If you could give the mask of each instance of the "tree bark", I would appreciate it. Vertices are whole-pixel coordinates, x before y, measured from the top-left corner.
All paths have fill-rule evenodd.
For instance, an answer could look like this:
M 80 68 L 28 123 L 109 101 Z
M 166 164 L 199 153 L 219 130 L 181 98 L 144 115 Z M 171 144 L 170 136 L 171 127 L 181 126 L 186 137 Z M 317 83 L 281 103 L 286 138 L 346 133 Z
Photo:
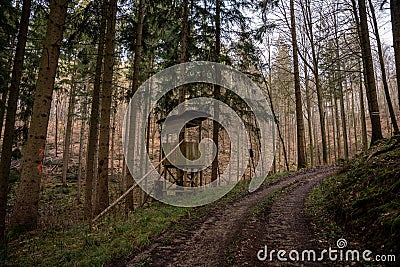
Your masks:
M 1 90 L 0 111 L 0 140 L 2 137 L 3 129 L 6 112 L 9 90 L 10 89 L 8 83 L 5 83 Z M 16 26 L 20 28 L 22 27 L 21 23 L 24 20 L 28 19 L 28 22 L 26 26 L 26 32 L 27 32 L 29 21 L 30 7 L 29 10 L 28 18 L 26 18 L 27 14 L 24 14 L 25 10 L 23 5 L 21 15 L 20 22 L 16 21 Z M 9 76 L 12 78 L 13 64 L 15 59 L 15 55 L 14 58 L 10 55 L 7 64 L 7 66 L 10 71 L 8 71 Z M 18 33 L 16 33 L 11 36 L 9 51 L 14 51 L 15 46 L 15 42 Z M 16 9 L 20 9 L 20 1 L 16 1 Z M 29 5 L 31 5 L 31 0 L 29 0 Z M 25 39 L 25 43 L 26 45 L 26 41 Z M 21 72 L 22 74 L 22 70 L 21 68 Z M 11 82 L 10 85 L 11 87 Z M 19 87 L 19 82 L 18 85 Z
M 145 0 L 139 0 L 139 7 L 137 16 L 138 16 L 136 41 L 135 48 L 134 66 L 134 70 L 132 84 L 132 91 L 130 97 L 134 96 L 133 95 L 137 90 L 139 86 L 139 76 L 140 72 L 141 54 L 142 47 L 143 33 L 143 25 L 145 4 Z
M 307 34 L 311 46 L 312 62 L 313 67 L 312 71 L 314 75 L 317 97 L 319 116 L 321 132 L 322 144 L 322 148 L 323 160 L 324 164 L 328 164 L 328 158 L 326 134 L 326 125 L 324 107 L 322 91 L 322 88 L 319 71 L 319 62 L 315 46 L 314 37 L 312 16 L 311 5 L 309 1 L 306 1 L 306 6 L 302 5 L 303 13 L 304 18 L 306 22 Z
M 359 85 L 360 105 L 361 118 L 362 138 L 362 145 L 363 151 L 366 151 L 368 148 L 368 141 L 366 123 L 366 118 L 365 109 L 364 98 L 363 81 L 361 71 L 361 66 L 359 66 L 360 68 L 360 80 Z
M 187 60 L 188 41 L 189 29 L 189 4 L 188 0 L 184 0 L 183 3 L 183 20 L 182 27 L 183 25 L 181 50 L 180 61 L 181 64 L 186 62 Z M 184 185 L 184 177 L 185 173 L 182 169 L 177 169 L 177 185 L 182 186 Z M 179 85 L 179 102 L 180 104 L 184 102 L 185 100 L 185 85 L 181 85 L 180 87 Z M 182 130 L 179 134 L 179 142 L 180 142 L 185 139 L 185 128 L 184 126 Z M 181 76 L 185 75 L 184 74 L 184 70 L 185 69 L 181 68 Z
M 333 94 L 333 102 L 335 118 L 336 139 L 337 145 L 337 158 L 340 158 L 342 155 L 341 137 L 340 124 L 339 108 L 338 103 L 338 96 L 337 92 L 334 91 Z M 336 154 L 336 151 L 335 152 Z
M 396 74 L 397 80 L 397 86 L 398 94 L 399 108 L 400 106 L 400 0 L 390 0 L 391 17 L 392 25 L 393 39 L 393 43 L 395 55 Z
M 2 136 L 2 133 L 5 116 L 7 98 L 8 98 L 9 89 L 8 89 L 6 85 L 3 89 L 1 97 L 2 97 L 0 101 L 0 140 Z
M 369 4 L 371 12 L 374 29 L 374 32 L 376 37 L 378 52 L 379 61 L 380 65 L 383 85 L 387 104 L 389 112 L 392 125 L 393 126 L 394 134 L 399 134 L 399 129 L 396 118 L 390 95 L 388 83 L 386 73 L 385 64 L 383 54 L 381 41 L 379 33 L 377 21 L 375 13 L 375 10 L 371 0 L 369 0 Z
M 363 84 L 364 82 L 367 89 L 366 74 L 366 61 L 364 57 L 360 57 L 362 59 L 358 60 L 358 68 L 360 72 L 360 85 L 359 89 L 360 99 L 361 124 L 362 129 L 362 133 L 363 151 L 366 151 L 368 148 L 368 141 L 366 123 L 365 107 L 364 102 L 364 97 Z M 361 40 L 361 31 L 359 15 L 357 9 L 357 5 L 355 0 L 351 0 L 353 12 L 354 17 L 358 35 L 360 40 Z M 360 49 L 362 49 L 361 44 L 360 45 Z M 363 75 L 364 77 L 365 82 L 363 80 Z M 362 68 L 361 65 L 361 61 L 362 63 Z
M 365 73 L 367 84 L 367 93 L 368 105 L 370 116 L 372 131 L 371 144 L 375 144 L 379 140 L 383 138 L 382 133 L 380 118 L 379 108 L 377 100 L 376 84 L 375 82 L 373 62 L 369 35 L 367 15 L 365 0 L 358 0 L 359 7 L 360 23 L 360 37 L 362 54 L 365 61 L 365 67 L 366 73 Z
M 334 92 L 331 92 L 330 98 L 331 114 L 331 118 L 333 141 L 334 155 L 335 163 L 337 160 L 337 151 L 338 153 L 337 146 L 337 142 L 336 129 L 335 125 L 336 123 L 336 115 L 334 111 L 335 107 L 334 101 L 335 103 Z
M 130 98 L 135 94 L 139 87 L 139 76 L 140 72 L 141 54 L 142 47 L 143 31 L 144 14 L 145 8 L 145 0 L 139 0 L 139 6 L 137 16 L 138 18 L 137 31 L 135 48 L 134 67 L 133 66 L 134 71 L 133 73 L 132 88 L 130 94 L 127 96 Z M 134 211 L 134 195 L 133 191 L 127 195 L 126 200 L 126 209 Z M 127 188 L 133 187 L 134 181 L 132 175 L 130 172 L 128 167 L 126 165 L 126 178 Z M 134 123 L 133 128 L 133 132 L 136 133 L 135 121 L 130 123 Z
M 308 67 L 306 63 L 307 58 L 307 54 L 305 53 L 303 54 L 305 55 L 304 62 L 304 69 L 305 81 L 306 101 L 306 106 L 308 121 L 309 142 L 310 164 L 311 167 L 315 166 L 314 165 L 314 149 L 313 142 L 312 125 L 311 98 L 312 96 L 310 90 L 309 81 L 310 83 L 308 71 Z
M 75 93 L 76 89 L 75 78 L 75 70 L 73 70 L 73 72 L 71 80 L 71 87 L 69 99 L 68 109 L 67 120 L 67 124 L 65 132 L 64 146 L 63 151 L 63 162 L 62 183 L 65 188 L 67 185 L 67 178 L 68 166 L 70 155 L 70 151 L 72 132 L 74 111 L 75 107 Z
M 276 114 L 274 107 L 271 91 L 270 91 L 268 83 L 264 74 L 260 69 L 261 74 L 263 78 L 264 85 L 265 85 L 269 101 L 271 110 L 274 120 L 276 127 L 277 125 L 278 136 L 282 144 L 283 148 L 283 152 L 285 163 L 286 172 L 287 171 L 289 171 L 289 165 L 286 152 L 284 140 L 282 134 L 281 128 L 280 126 L 280 122 L 277 115 Z
M 115 123 L 116 117 L 116 111 L 117 113 L 116 107 L 112 109 L 112 113 L 111 118 L 112 122 L 111 131 L 111 149 L 110 153 L 111 153 L 110 157 L 111 165 L 111 179 L 114 179 L 115 172 L 114 171 L 115 167 L 114 163 L 115 155 L 115 143 L 116 121 Z
M 82 115 L 81 122 L 80 132 L 79 149 L 78 170 L 77 192 L 77 199 L 78 203 L 81 203 L 81 190 L 83 167 L 82 169 L 83 163 L 82 164 L 83 158 L 84 142 L 85 132 L 85 131 L 87 111 L 87 99 L 82 98 L 81 103 L 81 117 Z
M 54 138 L 55 150 L 55 156 L 57 159 L 58 155 L 58 127 L 59 121 L 58 110 L 59 100 L 56 93 L 55 110 L 55 134 Z
M 338 84 L 339 94 L 340 108 L 341 116 L 342 128 L 343 140 L 344 158 L 348 160 L 349 154 L 349 148 L 347 130 L 347 124 L 345 106 L 344 102 L 343 81 L 344 83 L 342 72 L 342 68 L 340 56 L 340 47 L 337 22 L 338 24 L 337 18 L 337 14 L 335 14 L 334 22 L 335 44 L 335 53 L 337 64 L 337 74 Z
M 89 134 L 87 147 L 86 168 L 85 200 L 84 206 L 86 219 L 91 219 L 93 214 L 93 186 L 95 175 L 95 160 L 97 151 L 98 143 L 99 116 L 101 84 L 102 69 L 104 54 L 104 44 L 106 25 L 106 18 L 107 0 L 103 0 L 102 7 L 102 15 L 99 30 L 99 41 L 97 50 L 97 54 L 95 74 L 93 91 L 89 127 Z
M 332 137 L 334 140 L 334 138 L 333 134 L 331 138 L 331 131 L 330 133 L 329 128 L 329 123 L 328 116 L 326 121 L 327 135 L 327 143 L 329 144 L 329 148 L 327 152 L 328 156 L 328 164 L 330 164 L 332 160 L 330 145 L 331 143 L 331 139 Z M 326 100 L 324 103 L 324 110 L 328 110 L 328 103 Z
M 351 103 L 352 110 L 353 128 L 353 132 L 355 140 L 355 153 L 352 155 L 357 154 L 358 150 L 358 136 L 357 121 L 355 109 L 355 96 L 353 82 L 353 77 L 354 76 L 350 75 L 350 84 L 352 100 Z
M 117 0 L 110 0 L 107 18 L 107 27 L 105 47 L 104 70 L 102 88 L 102 94 L 100 122 L 99 145 L 98 168 L 98 175 L 96 183 L 96 200 L 95 213 L 98 214 L 109 206 L 109 201 L 108 182 L 109 160 L 110 127 L 110 120 L 112 97 L 112 84 L 114 61 L 115 33 L 116 18 Z
M 343 142 L 344 158 L 348 160 L 349 154 L 349 146 L 348 142 L 347 125 L 344 96 L 343 87 L 343 78 L 341 72 L 340 74 L 341 68 L 340 63 L 338 63 L 338 67 L 339 73 L 338 72 L 339 78 L 339 84 L 338 86 L 339 90 L 339 94 L 340 114 L 342 127 Z
M 12 153 L 12 146 L 14 139 L 14 134 L 15 122 L 17 107 L 17 103 L 19 96 L 19 91 L 22 74 L 27 37 L 31 7 L 31 0 L 25 0 L 23 2 L 21 18 L 19 25 L 19 31 L 17 39 L 16 53 L 15 54 L 10 87 L 8 91 L 10 94 L 8 100 L 7 112 L 5 126 L 0 165 L 0 237 L 0 241 L 4 239 L 5 233 L 5 223 L 7 202 L 8 184 Z M 2 94 L 2 102 L 5 102 L 7 98 L 7 94 Z M 3 121 L 4 112 L 1 117 L 0 117 L 2 125 Z M 2 127 L 0 129 L 0 134 L 1 136 Z
M 16 201 L 12 221 L 14 227 L 29 229 L 37 227 L 39 195 L 42 172 L 42 168 L 49 116 L 51 106 L 55 77 L 57 68 L 68 5 L 69 0 L 53 0 L 50 4 L 50 11 L 46 35 L 44 43 L 35 94 L 32 117 L 28 134 L 28 139 L 23 153 L 23 157 L 21 165 L 21 174 L 20 183 L 17 192 Z
M 213 134 L 212 138 L 217 150 L 214 159 L 212 163 L 211 178 L 211 182 L 216 181 L 218 177 L 218 169 L 219 161 L 218 157 L 219 139 L 219 125 L 218 120 L 219 114 L 218 106 L 214 104 L 214 106 Z M 216 5 L 215 28 L 215 38 L 216 36 L 215 43 L 215 48 L 214 61 L 218 63 L 220 61 L 221 39 L 221 0 L 216 0 Z M 220 98 L 220 85 L 214 85 L 214 91 L 213 93 L 214 99 L 219 100 Z M 220 74 L 218 70 L 216 70 L 216 74 L 217 80 L 220 79 Z
M 291 27 L 291 34 L 293 50 L 293 62 L 294 72 L 295 88 L 296 110 L 296 115 L 297 137 L 297 164 L 299 169 L 306 167 L 305 151 L 304 138 L 304 126 L 302 106 L 302 101 L 300 80 L 299 67 L 298 48 L 296 30 L 296 24 L 294 8 L 294 0 L 290 0 L 290 5 Z

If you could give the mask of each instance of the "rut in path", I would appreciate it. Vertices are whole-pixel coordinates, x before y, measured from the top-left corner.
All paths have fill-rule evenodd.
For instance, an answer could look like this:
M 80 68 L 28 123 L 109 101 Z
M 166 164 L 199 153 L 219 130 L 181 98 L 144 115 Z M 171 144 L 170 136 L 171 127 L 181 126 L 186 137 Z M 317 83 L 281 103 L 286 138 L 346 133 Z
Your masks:
M 236 244 L 234 251 L 231 255 L 234 259 L 232 264 L 236 266 L 258 266 L 264 264 L 270 266 L 321 266 L 322 262 L 315 263 L 311 262 L 287 262 L 277 261 L 276 253 L 271 257 L 267 256 L 264 263 L 258 260 L 256 254 L 260 250 L 267 246 L 269 254 L 273 250 L 285 250 L 288 254 L 292 249 L 299 251 L 314 249 L 313 250 L 319 251 L 319 243 L 314 239 L 314 235 L 311 223 L 311 219 L 306 215 L 305 206 L 306 199 L 309 193 L 315 185 L 323 179 L 327 177 L 328 173 L 316 173 L 303 179 L 286 193 L 273 202 L 271 206 L 266 209 L 265 213 L 259 216 L 253 221 L 247 223 L 243 228 L 240 234 L 239 240 Z M 266 256 L 262 252 L 261 257 Z M 284 257 L 288 258 L 287 253 Z
M 165 242 L 158 242 L 153 245 L 130 261 L 127 266 L 134 266 L 142 262 L 146 262 L 146 266 L 221 266 L 226 264 L 226 257 L 225 253 L 233 241 L 245 231 L 244 226 L 248 225 L 248 214 L 255 205 L 277 190 L 288 185 L 299 183 L 299 194 L 294 194 L 293 199 L 298 201 L 291 207 L 277 207 L 280 217 L 275 219 L 278 221 L 270 221 L 273 226 L 268 233 L 271 239 L 264 242 L 269 242 L 275 238 L 282 240 L 286 238 L 289 245 L 296 240 L 306 240 L 298 238 L 296 230 L 287 236 L 278 236 L 286 231 L 285 225 L 291 227 L 292 213 L 284 213 L 283 210 L 289 211 L 292 209 L 303 209 L 305 197 L 314 185 L 324 178 L 332 174 L 334 168 L 325 168 L 316 171 L 308 172 L 288 177 L 280 181 L 264 186 L 257 191 L 242 198 L 218 213 L 212 214 L 196 229 L 175 236 L 171 241 Z M 256 250 L 248 247 L 244 248 L 246 253 L 239 253 L 246 257 L 235 259 L 242 264 L 252 262 L 253 267 L 256 259 L 256 252 L 260 249 L 258 245 Z M 298 235 L 304 234 L 304 229 L 298 228 L 305 223 L 310 227 L 309 222 L 300 222 L 300 225 L 294 226 L 294 230 L 299 229 Z M 255 236 L 265 236 L 266 232 L 259 232 L 260 229 L 256 229 L 251 233 Z M 283 220 L 287 223 L 281 225 L 284 228 L 274 227 L 279 224 L 278 220 Z M 261 229 L 267 229 L 270 225 L 260 225 Z M 253 240 L 255 244 L 263 240 Z M 238 247 L 239 250 L 243 249 Z

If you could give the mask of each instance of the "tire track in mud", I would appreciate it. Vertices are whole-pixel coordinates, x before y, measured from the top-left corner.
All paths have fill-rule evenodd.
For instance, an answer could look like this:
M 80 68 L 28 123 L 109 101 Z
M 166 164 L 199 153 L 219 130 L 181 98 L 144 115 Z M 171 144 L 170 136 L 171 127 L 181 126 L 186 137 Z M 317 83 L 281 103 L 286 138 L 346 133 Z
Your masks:
M 277 261 L 277 250 L 284 250 L 289 253 L 292 250 L 300 251 L 313 249 L 319 251 L 319 246 L 314 234 L 311 219 L 307 216 L 305 205 L 307 197 L 310 192 L 319 182 L 333 173 L 331 169 L 330 171 L 315 173 L 299 181 L 299 183 L 288 189 L 288 191 L 281 195 L 268 207 L 264 207 L 263 212 L 247 223 L 238 237 L 230 252 L 231 261 L 230 266 L 260 266 L 264 265 L 273 266 L 321 266 L 322 262 L 316 263 L 303 261 L 294 262 L 286 261 L 288 262 Z M 264 261 L 260 261 L 257 257 L 257 252 L 264 249 L 267 245 L 267 257 Z M 271 260 L 270 254 L 271 250 L 275 250 Z M 261 257 L 266 256 L 262 252 Z M 287 254 L 283 257 L 288 258 Z
M 262 186 L 259 190 L 247 195 L 218 211 L 210 213 L 204 220 L 191 230 L 170 235 L 167 240 L 159 240 L 148 248 L 129 261 L 127 266 L 220 266 L 227 265 L 226 252 L 230 247 L 233 240 L 241 240 L 236 253 L 243 256 L 233 259 L 239 266 L 248 263 L 252 266 L 258 265 L 256 254 L 259 249 L 258 242 L 269 242 L 273 239 L 281 239 L 288 238 L 288 244 L 297 238 L 289 236 L 280 236 L 286 228 L 278 228 L 279 220 L 286 221 L 282 226 L 293 226 L 290 222 L 292 213 L 288 212 L 302 204 L 303 208 L 306 195 L 316 183 L 332 174 L 335 169 L 331 167 L 290 176 L 278 181 Z M 270 222 L 274 225 L 268 233 L 264 230 L 270 227 L 261 222 L 257 224 L 249 223 L 249 212 L 261 201 L 281 188 L 295 184 L 300 184 L 294 188 L 303 188 L 297 193 L 287 195 L 291 207 L 285 209 L 286 200 L 277 206 L 273 204 L 272 211 L 278 216 Z M 253 242 L 254 250 L 245 244 Z M 243 234 L 248 234 L 251 238 L 246 241 Z M 266 234 L 272 238 L 264 240 Z M 294 225 L 297 229 L 304 231 L 298 226 Z M 301 217 L 306 214 L 297 214 Z M 301 226 L 306 222 L 300 222 Z M 253 227 L 253 231 L 248 232 Z

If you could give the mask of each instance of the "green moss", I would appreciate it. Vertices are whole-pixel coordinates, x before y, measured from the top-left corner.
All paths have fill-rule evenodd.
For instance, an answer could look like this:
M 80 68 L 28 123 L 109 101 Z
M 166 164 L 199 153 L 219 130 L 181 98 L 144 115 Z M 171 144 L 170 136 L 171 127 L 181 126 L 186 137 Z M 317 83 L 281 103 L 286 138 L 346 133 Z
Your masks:
M 151 238 L 158 235 L 169 227 L 171 223 L 186 215 L 188 209 L 186 209 L 163 205 L 159 203 L 155 203 L 148 208 L 140 209 L 131 215 L 126 219 L 122 217 L 107 223 L 103 222 L 99 225 L 92 227 L 83 223 L 80 223 L 62 231 L 43 230 L 36 232 L 27 233 L 12 241 L 8 245 L 8 256 L 6 264 L 10 266 L 29 266 L 33 265 L 50 266 L 101 266 L 115 258 L 126 256 L 137 248 L 141 248 L 149 244 Z
M 358 240 L 370 249 L 378 251 L 395 253 L 397 257 L 400 253 L 400 237 L 398 219 L 400 211 L 400 164 L 400 141 L 397 137 L 381 143 L 362 155 L 346 162 L 336 175 L 324 181 L 311 192 L 308 202 L 308 211 L 326 231 L 333 233 L 332 239 L 345 235 Z
M 21 234 L 21 232 L 10 232 L 8 245 L 3 254 L 7 253 L 4 265 L 9 266 L 102 266 L 117 260 L 127 258 L 150 244 L 158 236 L 167 230 L 186 231 L 177 226 L 180 219 L 187 218 L 194 220 L 201 219 L 204 210 L 225 205 L 247 194 L 249 181 L 240 181 L 234 189 L 218 201 L 201 209 L 176 207 L 157 202 L 153 202 L 147 206 L 136 210 L 126 217 L 115 212 L 106 216 L 99 222 L 93 225 L 89 225 L 83 221 L 76 218 L 73 224 L 65 225 L 59 225 Z M 82 204 L 75 202 L 76 186 L 71 186 L 64 188 L 55 185 L 42 190 L 41 204 L 50 203 L 54 206 L 54 216 L 69 216 L 67 214 L 83 208 Z M 271 175 L 266 179 L 265 183 L 282 178 L 285 174 Z

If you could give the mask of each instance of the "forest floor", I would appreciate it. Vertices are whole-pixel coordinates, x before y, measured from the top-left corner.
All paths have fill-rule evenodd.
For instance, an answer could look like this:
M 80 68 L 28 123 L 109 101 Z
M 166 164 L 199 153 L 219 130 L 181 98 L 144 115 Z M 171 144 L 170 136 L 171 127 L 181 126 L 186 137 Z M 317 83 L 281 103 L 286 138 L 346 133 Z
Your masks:
M 254 193 L 243 195 L 225 206 L 221 206 L 195 219 L 180 221 L 173 231 L 168 231 L 155 240 L 151 245 L 123 263 L 127 266 L 307 266 L 399 266 L 400 250 L 400 136 L 396 136 L 388 140 L 384 140 L 352 159 L 344 162 L 340 168 L 328 167 L 287 176 L 266 184 Z M 331 257 L 325 253 L 322 261 L 292 260 L 298 256 L 290 251 L 295 250 L 303 257 L 302 252 L 310 250 L 316 251 L 316 259 L 320 258 L 324 249 L 337 250 Z M 289 261 L 278 261 L 278 249 L 286 252 L 282 257 Z M 359 259 L 345 253 L 358 250 Z M 365 251 L 372 251 L 366 258 L 362 256 Z
M 67 188 L 59 187 L 59 177 L 54 175 L 46 177 L 41 193 L 40 211 L 41 217 L 40 227 L 34 231 L 21 234 L 10 232 L 6 249 L 0 253 L 0 266 L 231 266 L 312 266 L 313 262 L 297 261 L 279 262 L 277 255 L 277 250 L 314 250 L 318 253 L 330 247 L 337 249 L 337 239 L 345 239 L 347 243 L 346 249 L 370 250 L 377 255 L 394 255 L 398 262 L 400 258 L 400 135 L 389 140 L 384 140 L 375 146 L 352 159 L 343 162 L 341 167 L 328 167 L 291 174 L 281 173 L 268 176 L 264 184 L 255 192 L 248 193 L 249 180 L 240 181 L 233 190 L 216 202 L 198 208 L 181 208 L 152 201 L 132 212 L 124 213 L 125 208 L 122 204 L 93 225 L 82 220 L 83 204 L 76 200 L 76 183 L 71 179 Z M 325 261 L 326 266 L 400 266 L 393 263 L 343 261 Z M 120 193 L 118 182 L 111 179 L 110 184 L 113 199 Z M 272 262 L 268 257 L 263 261 L 258 259 L 257 254 L 261 257 L 267 256 L 274 250 Z M 261 250 L 268 246 L 268 255 Z M 11 194 L 10 204 L 14 198 Z
M 188 222 L 180 227 L 181 231 L 170 232 L 162 236 L 149 248 L 139 254 L 129 262 L 127 266 L 230 266 L 256 266 L 263 263 L 257 258 L 257 252 L 266 245 L 276 249 L 317 249 L 311 221 L 305 212 L 305 206 L 307 195 L 316 184 L 333 173 L 336 169 L 331 167 L 290 176 L 278 181 L 265 185 L 259 190 L 252 194 L 247 195 L 221 210 L 217 210 L 208 214 L 202 221 Z M 275 262 L 278 267 L 280 262 Z

